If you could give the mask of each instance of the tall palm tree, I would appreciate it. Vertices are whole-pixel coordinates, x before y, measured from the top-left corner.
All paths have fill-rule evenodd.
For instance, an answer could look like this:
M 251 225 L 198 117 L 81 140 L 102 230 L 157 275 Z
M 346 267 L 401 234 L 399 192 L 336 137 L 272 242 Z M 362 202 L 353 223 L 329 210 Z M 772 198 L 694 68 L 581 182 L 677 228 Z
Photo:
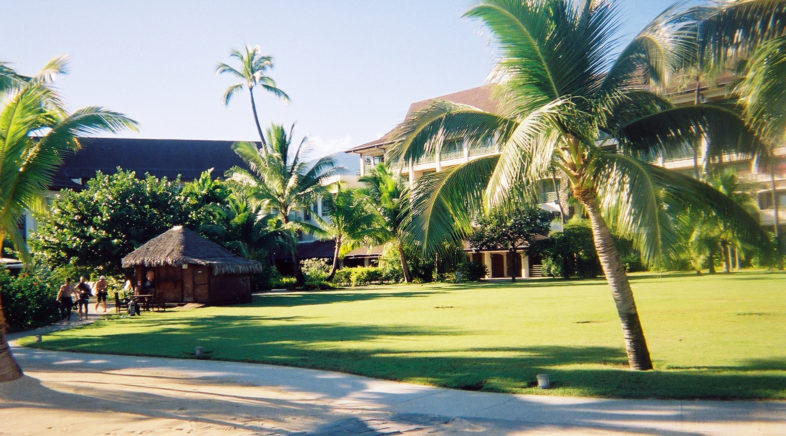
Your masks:
M 354 191 L 341 190 L 340 186 L 335 194 L 324 197 L 323 202 L 324 215 L 329 219 L 324 219 L 318 215 L 315 215 L 316 220 L 324 232 L 326 236 L 335 240 L 334 255 L 330 273 L 327 280 L 332 280 L 338 267 L 340 258 L 355 247 L 365 239 L 378 233 L 379 229 L 375 227 L 376 222 L 375 215 L 368 204 L 366 198 L 359 195 Z
M 706 184 L 649 163 L 658 157 L 686 152 L 686 142 L 702 135 L 712 142 L 739 136 L 738 151 L 753 153 L 759 144 L 731 109 L 705 104 L 674 109 L 668 101 L 647 89 L 650 82 L 660 82 L 683 54 L 684 49 L 668 30 L 669 11 L 654 20 L 616 56 L 614 32 L 619 23 L 617 7 L 610 1 L 573 2 L 569 0 L 485 0 L 466 14 L 483 20 L 495 36 L 502 55 L 498 63 L 499 93 L 504 109 L 499 113 L 490 113 L 471 106 L 439 101 L 424 107 L 403 123 L 395 134 L 398 140 L 389 151 L 388 160 L 402 165 L 432 151 L 445 138 L 462 137 L 471 144 L 494 139 L 500 144 L 500 155 L 484 157 L 419 179 L 413 189 L 412 231 L 427 247 L 437 247 L 442 240 L 462 238 L 470 231 L 473 213 L 480 209 L 489 211 L 535 197 L 535 183 L 552 177 L 552 169 L 567 180 L 573 196 L 580 202 L 591 221 L 594 243 L 620 318 L 630 367 L 641 371 L 653 368 L 630 284 L 611 232 L 634 241 L 646 262 L 655 263 L 670 253 L 675 241 L 669 205 L 700 202 L 715 207 L 715 213 L 738 227 L 756 233 L 758 222 L 727 197 Z
M 252 46 L 246 45 L 244 53 L 238 50 L 232 50 L 230 57 L 236 59 L 240 63 L 240 67 L 236 68 L 225 63 L 220 63 L 216 68 L 218 74 L 228 74 L 242 81 L 231 86 L 224 93 L 225 105 L 228 105 L 233 96 L 244 88 L 248 89 L 254 121 L 264 150 L 266 146 L 266 140 L 260 124 L 253 92 L 256 86 L 275 95 L 285 102 L 289 102 L 289 96 L 277 86 L 274 80 L 266 74 L 269 69 L 273 68 L 273 58 L 262 54 L 259 46 Z
M 320 231 L 317 227 L 305 222 L 299 214 L 295 213 L 307 208 L 324 193 L 323 182 L 334 173 L 334 161 L 330 158 L 322 158 L 313 163 L 303 161 L 301 153 L 306 142 L 304 137 L 296 147 L 292 146 L 294 124 L 287 133 L 283 126 L 274 124 L 267 131 L 267 146 L 257 147 L 254 143 L 240 142 L 233 144 L 233 150 L 251 169 L 232 167 L 227 174 L 230 179 L 247 188 L 249 197 L 258 202 L 267 211 L 276 211 L 283 223 L 283 228 L 286 232 L 288 245 L 296 279 L 297 286 L 302 286 L 305 282 L 297 256 L 298 234 L 305 231 Z
M 404 251 L 404 244 L 408 236 L 406 225 L 410 199 L 401 177 L 390 170 L 386 164 L 381 163 L 367 174 L 359 179 L 366 186 L 363 191 L 369 198 L 372 205 L 377 211 L 380 222 L 377 242 L 394 241 L 399 255 L 405 282 L 410 283 L 412 279 Z
M 771 195 L 774 211 L 774 230 L 778 251 L 779 268 L 783 269 L 783 237 L 780 230 L 779 203 L 775 177 L 775 148 L 786 142 L 786 88 L 783 83 L 786 78 L 786 37 L 781 36 L 758 46 L 748 61 L 740 82 L 734 91 L 740 96 L 740 103 L 743 108 L 743 114 L 750 125 L 757 130 L 767 145 L 763 153 L 757 158 L 770 175 Z
M 0 113 L 0 252 L 7 237 L 12 241 L 26 263 L 30 261 L 25 240 L 18 227 L 18 222 L 25 209 L 40 208 L 44 201 L 43 197 L 65 153 L 79 147 L 78 136 L 103 132 L 115 132 L 124 128 L 134 128 L 136 123 L 121 114 L 96 107 L 87 107 L 68 114 L 59 96 L 49 84 L 55 74 L 65 72 L 66 58 L 55 58 L 35 77 L 24 79 L 5 66 L 0 69 L 0 100 L 6 102 Z M 8 346 L 5 331 L 6 322 L 0 296 L 0 381 L 12 380 L 21 376 L 21 370 L 15 362 Z

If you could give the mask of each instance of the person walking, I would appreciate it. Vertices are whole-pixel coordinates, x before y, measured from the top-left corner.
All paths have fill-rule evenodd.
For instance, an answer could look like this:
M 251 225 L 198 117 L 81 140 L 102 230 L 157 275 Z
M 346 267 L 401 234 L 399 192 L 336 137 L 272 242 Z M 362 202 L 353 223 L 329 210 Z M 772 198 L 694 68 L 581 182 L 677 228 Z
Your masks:
M 80 321 L 88 319 L 88 313 L 89 299 L 91 294 L 91 290 L 84 276 L 82 276 L 79 283 L 76 287 L 78 294 L 78 312 Z M 84 309 L 84 316 L 83 313 L 83 307 Z
M 57 299 L 60 311 L 61 320 L 66 319 L 69 323 L 70 320 L 74 302 L 73 299 L 73 294 L 74 290 L 71 284 L 70 278 L 66 278 L 65 284 L 60 287 L 57 295 Z
M 108 283 L 105 276 L 101 275 L 97 283 L 95 285 L 96 290 L 97 300 L 95 307 L 95 311 L 98 312 L 99 303 L 100 305 L 103 301 L 103 312 L 105 313 L 107 312 L 106 307 L 108 292 Z

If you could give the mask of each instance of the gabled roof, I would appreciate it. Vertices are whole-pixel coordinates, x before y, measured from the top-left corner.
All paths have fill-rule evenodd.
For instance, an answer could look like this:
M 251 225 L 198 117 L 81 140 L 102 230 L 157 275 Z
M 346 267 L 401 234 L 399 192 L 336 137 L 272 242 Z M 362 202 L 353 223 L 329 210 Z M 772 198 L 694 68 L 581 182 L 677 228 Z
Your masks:
M 203 171 L 212 168 L 214 177 L 223 176 L 225 171 L 235 165 L 246 166 L 243 162 L 231 149 L 232 141 L 110 138 L 79 138 L 82 148 L 65 156 L 64 161 L 54 178 L 53 189 L 74 188 L 72 179 L 86 180 L 95 176 L 96 171 L 111 174 L 115 173 L 118 166 L 136 172 L 138 176 L 143 176 L 146 172 L 157 177 L 175 178 L 179 173 L 185 181 L 197 179 Z
M 494 112 L 498 111 L 499 107 L 498 101 L 494 98 L 493 91 L 495 85 L 491 84 L 482 86 L 416 102 L 411 104 L 406 114 L 405 119 L 418 110 L 435 101 L 443 100 L 463 104 L 471 105 L 485 111 Z M 395 128 L 376 140 L 362 144 L 351 149 L 347 152 L 357 152 L 368 149 L 374 148 L 383 147 L 394 142 L 396 138 L 393 137 Z
M 202 265 L 212 267 L 213 273 L 217 275 L 226 274 L 246 274 L 262 272 L 262 267 L 258 262 L 237 256 L 215 243 L 204 238 L 195 232 L 181 226 L 174 226 L 169 230 L 149 241 L 122 259 L 122 267 L 127 268 L 139 265 L 148 267 L 192 265 Z

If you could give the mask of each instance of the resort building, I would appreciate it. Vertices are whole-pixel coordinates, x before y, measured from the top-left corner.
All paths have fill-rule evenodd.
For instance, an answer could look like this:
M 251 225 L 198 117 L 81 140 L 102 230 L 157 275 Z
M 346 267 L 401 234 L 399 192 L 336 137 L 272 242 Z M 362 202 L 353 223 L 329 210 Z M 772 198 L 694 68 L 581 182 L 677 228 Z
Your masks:
M 404 165 L 400 172 L 411 183 L 426 174 L 439 171 L 484 156 L 499 153 L 498 145 L 492 142 L 470 146 L 460 138 L 446 138 L 433 154 Z M 762 226 L 772 228 L 774 224 L 774 209 L 771 194 L 770 175 L 759 170 L 749 158 L 728 153 L 718 162 L 713 162 L 713 167 L 733 168 L 744 183 L 754 189 L 760 210 L 759 218 Z M 526 278 L 540 276 L 539 259 L 526 253 L 527 247 L 522 247 L 521 259 L 513 259 L 507 251 L 473 251 L 465 244 L 469 257 L 473 262 L 486 264 L 490 278 L 514 275 Z M 405 119 L 431 102 L 441 100 L 470 105 L 483 110 L 494 112 L 499 108 L 493 94 L 493 85 L 487 85 L 413 103 L 409 107 Z M 726 76 L 719 79 L 684 92 L 673 92 L 670 99 L 677 105 L 695 102 L 697 93 L 702 102 L 726 99 L 731 91 L 732 77 Z M 385 152 L 395 140 L 395 128 L 378 139 L 357 146 L 347 151 L 360 155 L 360 175 L 364 174 L 385 159 Z M 573 213 L 567 202 L 569 193 L 561 188 L 558 180 L 542 180 L 538 188 L 540 207 L 554 213 L 557 218 L 561 213 L 566 219 Z M 776 149 L 775 182 L 777 187 L 779 210 L 783 210 L 786 203 L 786 143 Z M 694 155 L 682 156 L 656 162 L 664 167 L 682 172 L 687 175 L 695 176 Z M 346 256 L 356 261 L 363 258 L 366 265 L 378 250 L 363 248 Z M 695 157 L 700 167 L 705 161 L 705 157 L 700 155 Z M 781 233 L 786 229 L 783 216 L 780 221 Z

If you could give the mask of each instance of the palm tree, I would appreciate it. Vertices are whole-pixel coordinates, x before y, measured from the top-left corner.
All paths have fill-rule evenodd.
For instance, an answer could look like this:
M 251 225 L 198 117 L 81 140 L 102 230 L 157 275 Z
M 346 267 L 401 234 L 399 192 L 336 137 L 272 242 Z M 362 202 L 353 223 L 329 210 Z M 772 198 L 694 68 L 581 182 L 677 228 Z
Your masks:
M 740 103 L 743 108 L 743 114 L 750 125 L 757 130 L 767 145 L 764 153 L 757 157 L 769 174 L 771 187 L 771 195 L 774 211 L 774 230 L 778 253 L 778 267 L 783 270 L 783 239 L 780 232 L 779 201 L 776 188 L 774 149 L 786 141 L 786 91 L 784 81 L 786 74 L 786 37 L 779 37 L 762 44 L 753 53 L 742 76 L 742 79 L 735 89 L 740 98 Z
M 315 215 L 316 220 L 327 237 L 335 240 L 334 256 L 330 273 L 327 280 L 332 280 L 338 267 L 339 259 L 365 239 L 377 233 L 379 229 L 375 228 L 376 217 L 367 202 L 366 198 L 353 191 L 342 191 L 339 184 L 337 193 L 323 198 L 323 206 L 324 214 L 328 219 L 324 219 L 318 215 Z
M 400 176 L 392 172 L 385 163 L 381 163 L 367 174 L 359 179 L 367 186 L 363 191 L 369 198 L 372 205 L 377 211 L 380 222 L 377 242 L 394 241 L 398 251 L 405 282 L 410 283 L 412 279 L 404 251 L 404 244 L 408 236 L 406 225 L 407 214 L 409 209 L 409 197 L 408 192 L 404 187 L 404 183 Z
M 95 107 L 86 107 L 70 114 L 66 112 L 59 96 L 49 84 L 55 74 L 65 72 L 66 58 L 55 58 L 37 76 L 26 79 L 4 66 L 0 70 L 0 98 L 6 103 L 0 114 L 0 252 L 6 238 L 10 239 L 26 264 L 30 261 L 27 246 L 17 224 L 25 209 L 41 208 L 44 201 L 43 196 L 51 182 L 57 167 L 61 164 L 64 154 L 79 147 L 78 136 L 100 132 L 115 132 L 124 128 L 135 128 L 135 122 L 118 113 Z M 0 297 L 0 382 L 20 378 L 22 374 L 10 351 L 5 334 L 6 322 Z
M 274 80 L 265 73 L 273 67 L 273 57 L 262 55 L 259 45 L 253 47 L 245 45 L 245 53 L 235 49 L 231 52 L 230 57 L 238 60 L 241 68 L 236 68 L 221 62 L 217 67 L 217 74 L 226 73 L 242 81 L 231 86 L 224 93 L 225 105 L 228 105 L 233 96 L 244 88 L 248 89 L 255 123 L 264 151 L 266 146 L 266 141 L 260 124 L 253 92 L 255 87 L 259 87 L 275 95 L 285 102 L 289 102 L 289 96 L 277 86 Z
M 647 89 L 650 82 L 659 82 L 682 57 L 684 49 L 668 30 L 671 10 L 658 17 L 615 57 L 614 31 L 618 26 L 618 12 L 613 2 L 553 0 L 523 2 L 519 0 L 485 0 L 466 14 L 483 20 L 495 36 L 502 54 L 498 64 L 499 94 L 504 103 L 502 113 L 490 113 L 471 106 L 438 101 L 414 113 L 395 133 L 398 140 L 389 151 L 388 160 L 402 165 L 432 151 L 443 139 L 461 137 L 471 145 L 492 139 L 500 143 L 500 155 L 480 158 L 419 179 L 413 189 L 411 232 L 428 247 L 437 247 L 442 240 L 464 238 L 471 229 L 472 216 L 479 208 L 487 211 L 535 198 L 533 188 L 538 181 L 552 178 L 552 169 L 567 180 L 573 195 L 590 218 L 595 246 L 620 317 L 630 367 L 639 371 L 653 368 L 629 280 L 611 233 L 632 240 L 651 265 L 671 254 L 675 240 L 669 205 L 699 202 L 713 206 L 716 214 L 738 227 L 757 233 L 757 221 L 724 195 L 704 183 L 648 163 L 659 157 L 686 151 L 686 142 L 702 135 L 714 144 L 733 135 L 740 138 L 738 151 L 753 153 L 759 144 L 731 109 L 705 104 L 674 109 L 668 101 Z
M 330 158 L 322 158 L 313 163 L 303 161 L 301 154 L 307 138 L 303 138 L 296 148 L 292 148 L 292 138 L 293 124 L 288 133 L 283 126 L 274 124 L 267 131 L 267 146 L 257 147 L 254 143 L 240 142 L 233 144 L 233 150 L 249 166 L 250 170 L 234 166 L 228 171 L 227 176 L 247 189 L 249 198 L 259 203 L 264 210 L 277 212 L 287 236 L 286 240 L 294 268 L 297 287 L 306 283 L 297 258 L 298 234 L 305 231 L 319 231 L 318 228 L 304 221 L 295 213 L 308 207 L 324 193 L 323 182 L 334 173 L 334 161 Z

